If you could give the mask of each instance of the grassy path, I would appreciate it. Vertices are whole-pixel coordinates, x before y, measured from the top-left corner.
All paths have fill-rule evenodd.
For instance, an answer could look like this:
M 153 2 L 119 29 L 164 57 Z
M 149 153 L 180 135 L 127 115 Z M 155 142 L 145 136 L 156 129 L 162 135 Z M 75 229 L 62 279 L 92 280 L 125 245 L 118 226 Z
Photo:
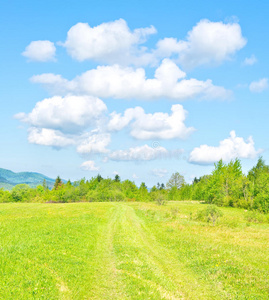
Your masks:
M 215 227 L 188 219 L 187 213 L 197 210 L 198 204 L 171 203 L 164 207 L 159 207 L 154 204 L 137 203 L 78 203 L 74 204 L 12 204 L 0 205 L 0 299 L 125 299 L 246 299 L 269 299 L 268 259 L 269 226 L 265 225 L 246 226 L 242 217 L 242 211 L 228 210 L 226 222 Z

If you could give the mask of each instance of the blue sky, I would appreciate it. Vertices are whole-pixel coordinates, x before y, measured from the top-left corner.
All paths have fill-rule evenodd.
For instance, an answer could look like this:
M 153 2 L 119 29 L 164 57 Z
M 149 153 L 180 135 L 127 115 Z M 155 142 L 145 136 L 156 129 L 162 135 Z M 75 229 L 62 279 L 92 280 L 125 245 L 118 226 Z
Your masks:
M 138 184 L 143 181 L 149 186 L 161 182 L 165 183 L 173 172 L 180 172 L 189 183 L 194 177 L 210 173 L 214 163 L 221 158 L 228 161 L 237 157 L 241 159 L 244 172 L 248 171 L 261 155 L 269 162 L 267 133 L 268 129 L 268 52 L 269 4 L 265 1 L 136 1 L 11 1 L 0 2 L 1 26 L 0 44 L 1 86 L 0 135 L 1 139 L 0 158 L 0 167 L 17 171 L 36 171 L 51 177 L 59 175 L 63 178 L 74 180 L 96 176 L 99 172 L 104 177 L 114 177 L 117 172 L 124 179 L 129 178 Z

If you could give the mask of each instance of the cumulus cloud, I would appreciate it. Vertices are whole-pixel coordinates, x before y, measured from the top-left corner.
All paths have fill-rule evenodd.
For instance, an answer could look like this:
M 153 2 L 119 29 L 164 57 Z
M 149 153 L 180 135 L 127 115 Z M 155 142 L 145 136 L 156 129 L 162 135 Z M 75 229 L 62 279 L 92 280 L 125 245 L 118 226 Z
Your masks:
M 56 47 L 55 49 L 54 43 L 47 40 L 42 40 L 44 41 L 38 40 L 40 41 L 32 41 L 26 48 L 22 55 L 26 57 L 31 61 L 44 62 L 51 61 L 55 61 Z
M 178 55 L 177 60 L 184 68 L 189 69 L 202 65 L 215 64 L 219 64 L 226 60 L 230 59 L 236 52 L 245 46 L 247 41 L 242 35 L 240 25 L 236 23 L 231 23 L 225 24 L 222 22 L 212 22 L 206 19 L 202 20 L 188 32 L 186 40 L 180 40 L 178 41 L 174 38 L 165 38 L 157 43 L 156 55 L 168 55 L 166 56 Z
M 152 160 L 159 159 L 163 157 L 167 157 L 168 153 L 169 153 L 168 150 L 163 147 L 160 147 L 154 148 L 147 145 L 143 145 L 145 146 L 136 147 L 125 150 L 117 150 L 109 154 L 109 159 L 117 161 L 147 161 Z
M 235 131 L 230 131 L 230 137 L 220 142 L 219 146 L 215 147 L 206 145 L 201 145 L 200 147 L 194 148 L 189 157 L 189 162 L 199 164 L 213 164 L 221 159 L 225 161 L 229 161 L 236 158 L 248 158 L 252 159 L 256 157 L 262 150 L 255 150 L 254 143 L 251 135 L 246 142 L 242 137 L 237 137 Z
M 68 32 L 66 41 L 62 44 L 73 58 L 80 61 L 91 59 L 103 63 L 126 65 L 130 64 L 135 65 L 143 65 L 156 64 L 164 58 L 173 58 L 185 68 L 192 68 L 200 65 L 209 64 L 218 64 L 229 58 L 246 45 L 246 39 L 242 36 L 240 24 L 234 22 L 230 22 L 226 24 L 222 22 L 212 22 L 206 19 L 200 21 L 189 31 L 185 40 L 172 37 L 163 39 L 158 41 L 155 49 L 148 49 L 144 44 L 150 35 L 155 34 L 157 31 L 153 26 L 131 30 L 124 19 L 120 19 L 115 21 L 101 24 L 92 28 L 88 23 L 79 23 L 73 26 Z
M 36 75 L 31 78 L 32 82 L 41 84 L 50 90 L 54 92 L 85 94 L 103 98 L 132 99 L 152 99 L 167 98 L 177 100 L 183 100 L 197 97 L 210 99 L 227 98 L 231 92 L 222 87 L 213 85 L 211 80 L 202 81 L 195 79 L 185 79 L 186 75 L 176 64 L 169 59 L 164 59 L 159 67 L 155 71 L 154 79 L 146 79 L 145 69 L 141 68 L 122 67 L 118 65 L 108 66 L 99 66 L 95 69 L 90 70 L 70 81 L 58 75 L 52 74 L 46 74 Z
M 19 119 L 23 122 L 27 123 L 34 127 L 58 130 L 73 133 L 81 130 L 95 123 L 107 109 L 107 108 L 103 101 L 95 97 L 89 96 L 71 96 L 69 95 L 64 97 L 56 96 L 42 100 L 36 104 L 33 110 L 29 114 L 21 113 L 15 115 L 15 118 Z
M 156 168 L 151 171 L 152 175 L 156 176 L 157 177 L 162 178 L 167 175 L 168 171 L 167 169 L 160 169 Z
M 244 63 L 243 61 L 243 65 L 248 66 L 255 65 L 253 64 L 257 63 L 257 59 L 255 55 L 251 55 L 249 58 L 245 58 Z
M 179 138 L 183 139 L 189 136 L 195 129 L 192 127 L 187 127 L 184 123 L 187 113 L 184 109 L 182 105 L 178 104 L 172 106 L 171 111 L 172 111 L 171 116 L 167 113 L 158 112 L 153 114 L 146 114 L 143 108 L 139 107 L 127 109 L 123 115 L 115 112 L 111 113 L 111 118 L 108 124 L 108 130 L 114 131 L 121 130 L 128 125 L 133 121 L 131 128 L 131 135 L 137 139 L 168 139 Z
M 76 144 L 75 143 L 74 139 L 65 135 L 61 132 L 57 130 L 50 129 L 44 128 L 40 128 L 31 127 L 28 131 L 28 139 L 29 143 L 41 145 L 54 147 L 57 148 L 61 148 L 66 147 L 72 145 Z
M 89 171 L 96 171 L 101 170 L 99 169 L 101 168 L 96 166 L 94 161 L 88 160 L 90 161 L 86 161 L 82 163 L 80 167 L 84 170 Z
M 80 145 L 78 145 L 77 150 L 77 152 L 81 154 L 100 153 L 106 153 L 110 151 L 106 147 L 110 144 L 111 140 L 110 134 L 105 133 L 101 133 L 99 134 L 93 134 L 84 139 Z
M 268 87 L 268 78 L 262 78 L 264 79 L 259 79 L 261 80 L 251 82 L 251 83 L 249 87 L 250 91 L 255 93 L 259 93 L 267 89 Z
M 140 28 L 133 31 L 130 30 L 125 20 L 120 19 L 115 21 L 101 24 L 95 27 L 91 27 L 86 23 L 79 23 L 73 26 L 68 32 L 66 41 L 62 45 L 66 48 L 68 53 L 76 60 L 82 61 L 90 59 L 101 62 L 110 63 L 121 63 L 125 64 L 138 62 L 143 64 L 143 60 L 147 63 L 148 60 L 145 47 L 139 47 L 139 45 L 145 42 L 149 36 L 156 33 L 156 29 L 152 26 L 145 28 Z

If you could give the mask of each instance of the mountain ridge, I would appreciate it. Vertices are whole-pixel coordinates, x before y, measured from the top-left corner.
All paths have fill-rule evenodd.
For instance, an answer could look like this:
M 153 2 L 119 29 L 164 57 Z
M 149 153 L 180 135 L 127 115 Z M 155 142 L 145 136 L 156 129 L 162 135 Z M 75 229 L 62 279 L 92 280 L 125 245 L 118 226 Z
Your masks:
M 0 188 L 3 188 L 7 190 L 11 190 L 12 188 L 18 184 L 27 184 L 31 187 L 35 187 L 39 185 L 42 185 L 45 178 L 48 187 L 51 188 L 53 187 L 55 180 L 55 179 L 50 178 L 40 173 L 34 172 L 17 172 L 17 173 L 7 169 L 0 168 Z

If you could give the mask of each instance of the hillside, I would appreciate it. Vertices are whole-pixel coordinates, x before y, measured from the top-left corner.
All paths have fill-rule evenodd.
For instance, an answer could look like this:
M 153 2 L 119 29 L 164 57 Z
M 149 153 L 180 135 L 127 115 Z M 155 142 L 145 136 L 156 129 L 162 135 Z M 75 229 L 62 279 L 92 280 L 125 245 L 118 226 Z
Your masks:
M 15 185 L 20 184 L 27 184 L 32 187 L 35 187 L 43 184 L 43 180 L 45 179 L 47 184 L 49 188 L 52 188 L 55 180 L 56 179 L 52 179 L 42 174 L 33 172 L 22 172 L 16 173 L 9 170 L 0 168 L 0 188 L 3 188 L 7 190 L 11 190 Z

